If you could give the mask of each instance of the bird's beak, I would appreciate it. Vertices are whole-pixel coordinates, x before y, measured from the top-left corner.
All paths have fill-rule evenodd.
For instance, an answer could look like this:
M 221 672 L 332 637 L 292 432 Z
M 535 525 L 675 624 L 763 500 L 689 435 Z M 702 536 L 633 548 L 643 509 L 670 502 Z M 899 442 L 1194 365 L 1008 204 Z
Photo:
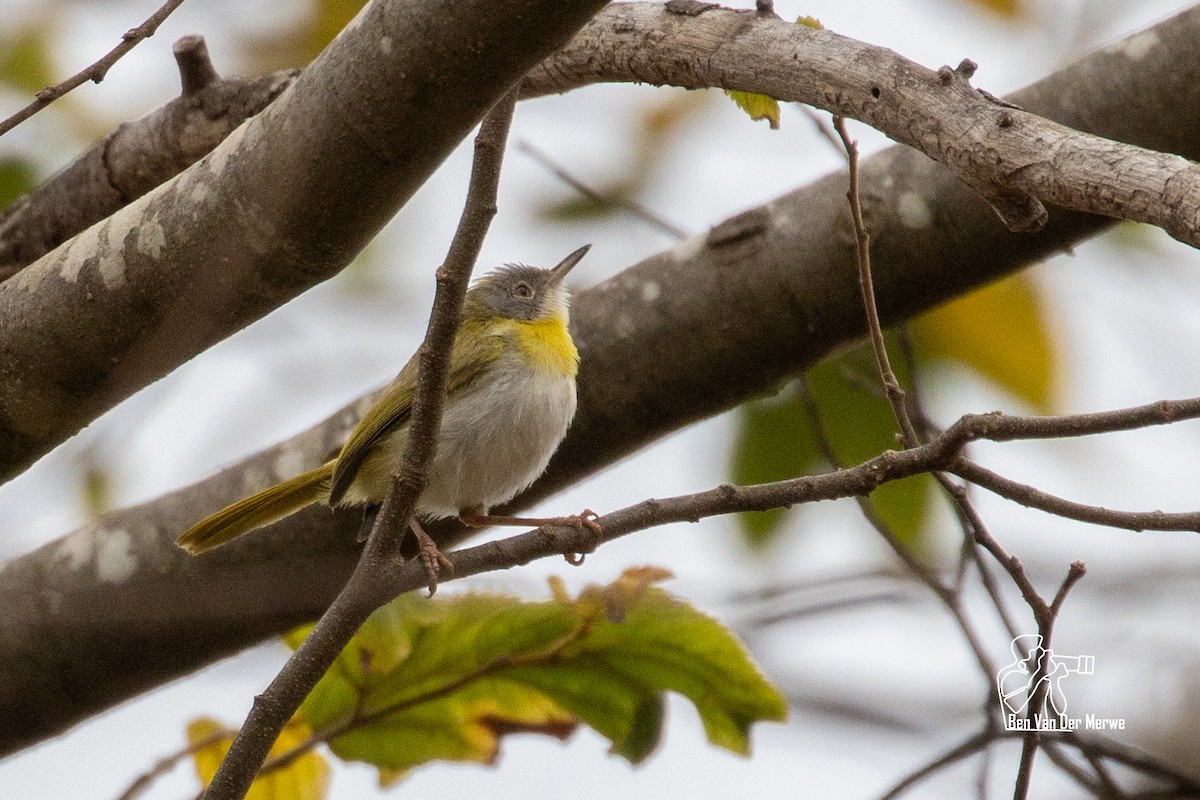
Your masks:
M 547 285 L 552 286 L 560 284 L 567 274 L 588 252 L 592 245 L 587 244 L 573 252 L 551 269 L 551 275 Z

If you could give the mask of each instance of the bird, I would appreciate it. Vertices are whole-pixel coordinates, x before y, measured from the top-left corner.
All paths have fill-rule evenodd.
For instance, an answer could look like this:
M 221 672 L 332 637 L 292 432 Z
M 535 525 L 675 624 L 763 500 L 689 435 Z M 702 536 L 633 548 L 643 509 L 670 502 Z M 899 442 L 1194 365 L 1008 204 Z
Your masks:
M 576 379 L 580 357 L 569 330 L 569 294 L 563 279 L 590 249 L 590 244 L 577 249 L 551 269 L 508 263 L 475 280 L 465 295 L 461 323 L 453 343 L 447 390 L 436 452 L 410 522 L 435 586 L 437 565 L 430 565 L 429 546 L 442 566 L 450 566 L 417 521 L 456 517 L 469 525 L 566 523 L 587 526 L 600 536 L 593 511 L 569 517 L 531 518 L 491 516 L 488 510 L 513 498 L 541 475 L 567 431 L 577 408 Z M 419 355 L 414 354 L 358 423 L 336 457 L 322 465 L 249 496 L 199 521 L 176 539 L 179 547 L 194 555 L 204 553 L 317 502 L 335 507 L 364 506 L 363 538 L 392 484 L 392 476 L 400 467 L 408 437 Z

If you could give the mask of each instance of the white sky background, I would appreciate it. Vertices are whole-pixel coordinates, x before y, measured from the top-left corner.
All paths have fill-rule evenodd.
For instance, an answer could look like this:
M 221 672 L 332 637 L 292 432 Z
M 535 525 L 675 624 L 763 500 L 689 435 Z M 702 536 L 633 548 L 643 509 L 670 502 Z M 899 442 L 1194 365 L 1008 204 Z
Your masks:
M 706 745 L 693 709 L 673 700 L 663 748 L 639 769 L 608 755 L 601 737 L 583 730 L 565 745 L 528 736 L 506 740 L 498 769 L 440 764 L 418 770 L 389 796 L 582 797 L 877 796 L 903 774 L 976 730 L 981 688 L 972 662 L 947 617 L 921 591 L 901 585 L 899 599 L 799 619 L 753 634 L 751 645 L 762 666 L 799 699 L 790 724 L 757 726 L 754 757 L 746 761 Z M 18 555 L 83 523 L 79 465 L 93 457 L 112 474 L 119 505 L 145 501 L 305 428 L 345 402 L 391 377 L 416 346 L 426 322 L 433 279 L 459 215 L 470 155 L 465 144 L 371 247 L 372 268 L 350 270 L 185 365 L 101 419 L 0 491 L 0 560 Z M 1077 710 L 1124 717 L 1144 745 L 1167 735 L 1173 708 L 1200 709 L 1200 614 L 1195 603 L 1200 544 L 1192 534 L 1133 534 L 1068 523 L 979 494 L 979 509 L 1005 547 L 1025 559 L 1037 584 L 1051 594 L 1073 558 L 1090 566 L 1056 629 L 1056 651 L 1096 654 L 1096 675 L 1071 685 Z M 1200 256 L 1157 233 L 1140 249 L 1117 249 L 1102 239 L 1037 268 L 1066 358 L 1061 410 L 1095 410 L 1200 394 Z M 1009 24 L 958 0 L 870 3 L 776 0 L 781 16 L 813 15 L 837 32 L 891 48 L 931 68 L 970 57 L 981 65 L 973 83 L 1001 95 L 1053 71 L 1075 55 L 1172 14 L 1190 2 L 1031 1 L 1033 18 Z M 664 564 L 679 575 L 669 588 L 732 623 L 764 608 L 730 601 L 731 591 L 771 582 L 794 585 L 886 565 L 883 548 L 846 503 L 805 509 L 792 535 L 766 559 L 747 557 L 730 518 L 656 529 L 606 545 L 577 570 L 556 559 L 470 583 L 545 595 L 545 575 L 560 574 L 574 587 L 610 580 L 630 564 Z M 186 721 L 204 713 L 237 724 L 286 656 L 282 645 L 266 644 L 90 721 L 69 734 L 0 762 L 0 798 L 113 798 L 156 759 L 181 747 Z M 714 97 L 669 152 L 642 202 L 694 232 L 838 167 L 838 158 L 797 108 L 784 107 L 782 131 L 751 123 L 732 104 Z M 1075 499 L 1123 508 L 1194 509 L 1200 427 L 1186 425 L 1084 441 L 980 447 L 980 459 L 1005 474 Z M 569 198 L 572 191 L 520 153 L 509 150 L 499 208 L 480 267 L 514 259 L 548 265 L 587 240 L 596 246 L 571 277 L 575 286 L 591 285 L 672 242 L 635 219 L 551 227 L 535 217 L 539 198 Z M 105 83 L 77 90 L 74 101 L 114 123 L 156 108 L 178 90 L 169 43 L 185 33 L 204 33 L 219 71 L 233 74 L 240 37 L 298 13 L 290 3 L 248 4 L 191 0 L 151 39 L 113 69 Z M 627 159 L 632 112 L 658 102 L 668 90 L 602 86 L 519 106 L 512 139 L 531 141 L 585 180 L 599 185 Z M 733 429 L 728 415 L 684 431 L 550 501 L 546 508 L 611 510 L 645 498 L 700 490 L 725 480 Z M 105 51 L 158 2 L 66 5 L 61 11 L 59 69 L 65 76 Z M 930 390 L 932 409 L 944 423 L 967 411 L 1022 410 L 1013 400 L 962 371 L 947 371 Z M 0 141 L 0 152 L 50 152 L 47 170 L 63 165 L 82 147 L 44 115 Z M 331 798 L 376 797 L 373 770 L 337 765 Z M 912 796 L 933 797 L 974 791 L 976 771 L 968 767 L 917 789 Z M 148 798 L 188 798 L 197 788 L 189 765 L 158 781 Z M 1011 789 L 1017 750 L 1001 749 L 993 760 L 992 787 L 1001 796 Z M 1036 771 L 1034 796 L 1063 796 L 1076 790 L 1052 769 Z M 818 708 L 832 702 L 890 719 L 892 727 L 837 719 Z M 857 589 L 805 591 L 792 604 L 800 609 Z M 997 662 L 1006 662 L 1007 636 L 981 623 Z M 36 0 L 0 0 L 6 19 L 18 19 Z M 858 124 L 852 130 L 868 150 L 882 146 L 882 138 Z M 1200 748 L 1195 731 L 1174 741 L 1181 753 Z M 0 113 L 16 109 L 17 98 L 0 94 Z

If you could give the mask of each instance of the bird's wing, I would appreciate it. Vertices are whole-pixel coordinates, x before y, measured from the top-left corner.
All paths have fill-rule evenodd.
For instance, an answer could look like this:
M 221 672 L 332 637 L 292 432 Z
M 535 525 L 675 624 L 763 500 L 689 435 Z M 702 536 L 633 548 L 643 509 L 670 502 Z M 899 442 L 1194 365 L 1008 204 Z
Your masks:
M 379 442 L 408 422 L 418 373 L 419 354 L 414 354 L 378 400 L 374 403 L 355 428 L 337 458 L 333 472 L 329 503 L 336 506 L 353 482 L 362 464 Z M 447 396 L 467 385 L 501 355 L 504 345 L 502 337 L 490 335 L 464 337 L 461 333 L 456 339 L 451 358 L 451 370 L 447 387 Z

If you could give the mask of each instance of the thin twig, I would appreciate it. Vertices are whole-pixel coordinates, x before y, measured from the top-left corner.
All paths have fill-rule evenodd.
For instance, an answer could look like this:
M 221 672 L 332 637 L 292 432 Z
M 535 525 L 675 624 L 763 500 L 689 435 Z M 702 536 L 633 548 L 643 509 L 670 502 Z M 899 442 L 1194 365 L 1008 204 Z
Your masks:
M 1074 762 L 1065 750 L 1066 745 L 1053 739 L 1044 738 L 1040 745 L 1042 752 L 1061 770 L 1071 777 L 1082 787 L 1097 797 L 1110 798 L 1121 798 L 1126 796 L 1112 777 L 1107 767 L 1099 756 L 1079 750 L 1080 755 L 1087 761 L 1094 774 L 1089 774 L 1084 767 Z
M 141 42 L 153 35 L 161 24 L 182 4 L 183 0 L 169 0 L 141 24 L 125 32 L 120 43 L 94 63 L 67 79 L 53 86 L 47 87 L 37 92 L 35 100 L 0 123 L 0 136 L 25 121 L 57 99 L 88 81 L 100 83 L 114 64 Z
M 959 459 L 947 467 L 948 470 L 994 493 L 1025 506 L 1035 508 L 1060 517 L 1139 532 L 1143 530 L 1200 532 L 1200 512 L 1123 511 L 1071 501 L 1004 477 L 971 461 Z
M 438 287 L 422 351 L 409 434 L 402 463 L 354 572 L 336 599 L 263 694 L 256 697 L 251 712 L 204 796 L 210 800 L 237 800 L 245 795 L 284 725 L 355 632 L 375 608 L 408 589 L 391 580 L 394 573 L 414 567 L 427 577 L 419 558 L 402 567 L 397 566 L 402 535 L 425 483 L 425 473 L 432 460 L 449 371 L 449 356 L 457 329 L 469 277 L 496 208 L 496 198 L 504 147 L 516 100 L 515 89 L 502 98 L 485 118 L 475 142 L 475 157 L 465 208 L 444 265 L 438 270 Z
M 859 176 L 857 143 L 851 139 L 847 131 L 844 118 L 836 115 L 833 120 L 834 127 L 842 141 L 846 151 L 849 168 L 849 188 L 847 194 L 850 205 L 856 240 L 856 249 L 859 268 L 859 280 L 869 336 L 887 397 L 900 427 L 902 439 L 906 447 L 914 447 L 920 440 L 908 413 L 904 392 L 891 366 L 888 355 L 875 299 L 870 261 L 870 235 L 864 222 L 859 193 Z
M 133 800 L 145 792 L 155 780 L 169 772 L 182 760 L 206 748 L 233 736 L 235 731 L 227 729 L 219 729 L 173 753 L 160 759 L 148 770 L 136 778 L 116 800 Z
M 1016 624 L 987 562 L 980 555 L 978 547 L 987 542 L 993 550 L 999 546 L 975 508 L 968 495 L 966 486 L 949 481 L 942 484 L 950 494 L 955 503 L 956 510 L 964 519 L 964 538 L 968 539 L 970 558 L 973 562 L 980 577 L 980 581 L 992 602 L 1005 629 L 1012 639 L 1017 637 L 1019 632 Z
M 983 730 L 973 735 L 904 777 L 881 796 L 880 800 L 894 800 L 917 783 L 935 773 L 984 749 L 998 738 L 1003 738 L 1003 731 L 999 734 L 990 730 Z
M 646 207 L 630 199 L 597 190 L 575 177 L 553 160 L 551 156 L 527 141 L 520 141 L 516 144 L 518 150 L 528 156 L 559 179 L 578 192 L 599 205 L 619 209 L 676 239 L 681 240 L 689 237 L 689 233 Z
M 1102 758 L 1142 772 L 1157 779 L 1174 782 L 1178 795 L 1192 797 L 1200 797 L 1200 783 L 1193 777 L 1180 771 L 1152 756 L 1142 751 L 1123 743 L 1112 741 L 1098 735 L 1092 736 L 1085 736 L 1076 731 L 1062 733 L 1062 740 L 1074 746 L 1087 758 Z
M 1051 640 L 1055 621 L 1068 592 L 1086 573 L 1086 566 L 1077 560 L 1071 566 L 1052 603 L 1048 605 L 1036 594 L 1025 597 L 1036 617 L 1040 637 L 1035 670 L 1031 679 L 1031 689 L 1026 715 L 1031 724 L 1025 734 L 1017 776 L 1014 785 L 1014 800 L 1027 800 L 1033 765 L 1040 743 L 1042 710 L 1049 694 L 1050 682 Z M 1014 571 L 1023 572 L 1014 557 L 1013 561 Z
M 991 682 L 990 676 L 994 671 L 994 666 L 970 620 L 967 616 L 962 601 L 961 592 L 944 584 L 933 570 L 913 554 L 881 516 L 867 496 L 855 496 L 861 513 L 905 565 L 939 600 L 953 617 L 985 677 L 985 683 L 990 692 Z M 818 449 L 833 468 L 841 469 L 845 466 L 834 450 L 807 380 L 803 376 L 796 382 L 802 403 L 813 425 Z
M 829 126 L 826 121 L 826 116 L 817 112 L 817 111 L 807 104 L 797 104 L 800 109 L 808 118 L 820 136 L 831 145 L 839 155 L 844 155 L 843 146 L 834 131 Z

